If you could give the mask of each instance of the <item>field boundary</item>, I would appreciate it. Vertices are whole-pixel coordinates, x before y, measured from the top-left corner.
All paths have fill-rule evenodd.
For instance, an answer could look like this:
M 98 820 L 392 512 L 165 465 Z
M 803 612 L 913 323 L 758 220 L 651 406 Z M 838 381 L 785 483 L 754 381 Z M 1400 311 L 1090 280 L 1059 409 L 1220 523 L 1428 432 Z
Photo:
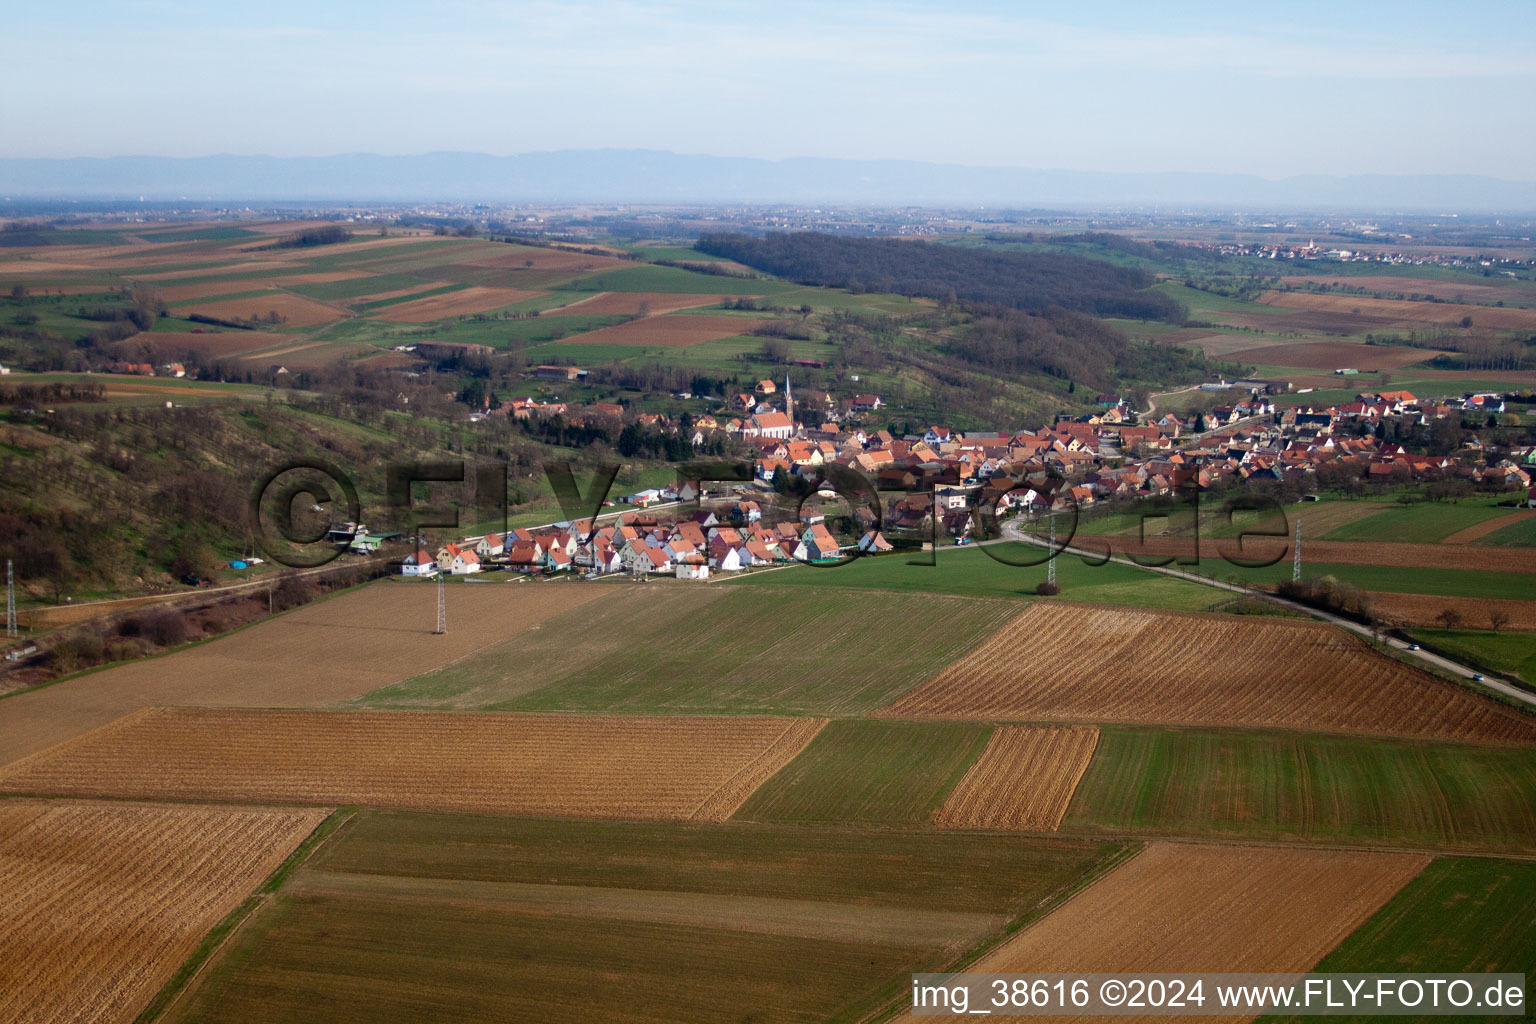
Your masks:
M 705 822 L 723 822 L 730 819 L 765 783 L 795 760 L 831 720 L 827 718 L 807 718 L 791 722 L 780 736 L 753 760 L 724 782 L 697 807 L 687 820 Z
M 319 847 L 353 817 L 358 808 L 339 808 L 327 816 L 272 873 L 269 877 L 208 932 L 189 956 L 134 1020 L 134 1024 L 150 1024 L 172 1009 L 180 998 L 193 984 L 228 941 L 235 935 L 256 910 L 260 908 Z

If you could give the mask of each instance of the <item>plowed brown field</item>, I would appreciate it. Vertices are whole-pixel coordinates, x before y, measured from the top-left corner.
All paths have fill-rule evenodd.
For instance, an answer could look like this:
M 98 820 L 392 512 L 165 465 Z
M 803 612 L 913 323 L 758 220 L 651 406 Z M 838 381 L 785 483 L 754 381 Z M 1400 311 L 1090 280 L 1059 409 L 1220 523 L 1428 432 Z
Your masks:
M 725 316 L 653 316 L 565 338 L 566 344 L 643 345 L 686 347 L 722 338 L 748 334 L 760 323 L 756 319 Z
M 1531 295 L 1521 287 L 1515 288 L 1506 286 L 1391 275 L 1323 278 L 1306 276 L 1281 277 L 1281 282 L 1294 287 L 1302 287 L 1309 284 L 1324 284 L 1345 288 L 1362 288 L 1369 291 L 1392 292 L 1408 295 L 1430 295 L 1448 302 L 1493 302 L 1502 300 L 1507 302 Z
M 1444 324 L 1457 324 L 1465 317 L 1470 316 L 1475 327 L 1517 330 L 1536 328 L 1536 310 L 1511 307 L 1496 307 L 1438 302 L 1379 299 L 1350 295 L 1270 291 L 1259 299 L 1261 304 L 1294 309 L 1375 317 L 1396 321 Z
M 966 970 L 981 973 L 1109 972 L 1152 973 L 1187 971 L 1304 973 L 1422 871 L 1431 858 L 1420 855 L 1155 843 L 1051 913 L 1028 927 Z M 1206 1017 L 1197 1020 L 1247 1020 L 1250 1016 Z
M 152 705 L 319 707 L 446 665 L 610 591 L 604 588 L 561 584 L 456 587 L 448 597 L 451 631 L 435 637 L 435 594 L 431 587 L 400 583 L 379 583 L 296 611 L 166 657 L 124 665 L 6 698 L 0 708 L 0 765 Z
M 308 327 L 327 323 L 344 318 L 344 312 L 323 303 L 295 294 L 275 291 L 270 294 L 241 299 L 235 299 L 218 302 L 199 302 L 195 300 L 177 304 L 174 311 L 177 315 L 198 314 L 225 320 L 243 320 L 265 315 L 274 310 L 285 318 L 288 326 Z
M 1369 345 L 1344 342 L 1299 342 L 1292 344 L 1270 345 L 1242 350 L 1242 361 L 1256 364 L 1326 370 L 1349 367 L 1365 370 L 1390 370 L 1429 360 L 1441 354 L 1438 350 L 1380 345 Z
M 269 710 L 149 709 L 0 769 L 0 790 L 26 794 L 370 806 L 610 818 L 726 820 L 759 784 L 790 761 L 825 724 L 825 720 L 741 716 L 723 717 L 600 716 Z
M 1395 625 L 1438 627 L 1444 625 L 1438 618 L 1445 609 L 1454 609 L 1461 617 L 1460 628 L 1475 629 L 1491 629 L 1493 625 L 1490 616 L 1496 610 L 1501 610 L 1509 616 L 1507 629 L 1536 631 L 1536 602 L 1507 599 L 1479 599 L 1433 595 L 1381 592 L 1368 592 L 1372 599 L 1374 614 L 1383 621 Z
M 239 808 L 17 800 L 0 801 L 0 971 L 0 1024 L 49 1021 L 110 1022 L 132 1021 L 213 926 L 268 877 L 328 813 L 320 809 Z
M 1274 727 L 1326 731 L 1516 743 L 1536 742 L 1536 721 L 1374 652 L 1362 641 L 1331 626 L 1313 622 L 1037 603 L 1008 623 L 980 647 L 880 712 L 889 716 Z
M 696 294 L 628 292 L 600 292 L 589 298 L 582 299 L 548 313 L 562 315 L 574 314 L 587 315 L 638 315 L 643 311 L 650 315 L 657 315 L 683 309 L 720 304 L 721 295 Z
M 1099 741 L 1097 728 L 1086 726 L 1000 726 L 994 731 L 985 750 L 958 783 L 936 815 L 935 822 L 939 827 L 1038 830 L 1056 831 Z
M 520 289 L 473 286 L 468 288 L 384 307 L 372 314 L 380 319 L 402 322 L 421 323 L 461 315 L 466 315 L 509 305 L 545 294 L 541 291 Z

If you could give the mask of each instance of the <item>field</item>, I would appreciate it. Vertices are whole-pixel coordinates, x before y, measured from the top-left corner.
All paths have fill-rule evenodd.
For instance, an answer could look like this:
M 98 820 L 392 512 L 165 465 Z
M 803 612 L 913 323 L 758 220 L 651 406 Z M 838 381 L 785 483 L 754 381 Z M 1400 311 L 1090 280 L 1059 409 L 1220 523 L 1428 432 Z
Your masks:
M 619 315 L 623 316 L 658 315 L 690 308 L 717 304 L 722 300 L 719 294 L 701 294 L 646 292 L 601 292 L 587 297 L 583 297 L 557 310 L 562 315 L 605 316 Z
M 1505 330 L 1528 330 L 1536 328 L 1536 310 L 1507 307 L 1501 308 L 1444 302 L 1380 299 L 1354 295 L 1271 291 L 1259 299 L 1262 304 L 1304 311 L 1367 317 L 1390 322 L 1395 325 L 1414 326 L 1430 323 L 1448 325 L 1461 323 L 1464 317 L 1471 317 L 1475 327 Z
M 1155 843 L 1051 913 L 1030 926 L 967 970 L 984 973 L 1089 972 L 1145 973 L 1199 970 L 1233 972 L 1303 972 L 1312 966 L 1416 876 L 1429 861 L 1416 855 Z
M 1380 655 L 1348 633 L 1314 622 L 1040 604 L 1031 606 L 974 651 L 883 710 L 888 716 L 1252 726 L 1525 743 L 1536 741 L 1536 721 Z
M 737 813 L 738 820 L 925 824 L 985 747 L 990 729 L 978 723 L 925 723 L 842 720 L 830 723 L 802 753 L 749 798 Z
M 1508 627 L 1517 630 L 1536 630 L 1536 601 L 1489 598 L 1446 597 L 1433 594 L 1398 593 L 1371 591 L 1374 613 L 1384 621 L 1411 626 L 1436 626 L 1441 624 L 1439 617 L 1447 608 L 1455 610 L 1463 624 L 1470 628 L 1492 628 L 1491 614 L 1497 611 L 1509 616 Z
M 1477 972 L 1526 974 L 1528 1002 L 1532 967 L 1536 962 L 1536 917 L 1525 911 L 1536 904 L 1536 863 L 1466 858 L 1445 858 L 1434 861 L 1316 966 L 1320 972 Z M 1339 1015 L 1338 1020 L 1367 1020 Z M 1304 1018 L 1265 1018 L 1303 1021 Z
M 0 708 L 0 765 L 98 727 L 148 705 L 253 706 L 313 707 L 332 703 L 457 660 L 603 594 L 599 588 L 571 586 L 487 586 L 455 588 L 449 600 L 454 628 L 447 636 L 435 636 L 435 595 L 430 587 L 385 582 L 318 602 L 234 633 L 160 658 L 124 664 L 38 689 L 5 697 Z
M 1281 278 L 1283 283 L 1291 286 L 1322 285 L 1415 295 L 1424 295 L 1454 303 L 1492 303 L 1502 301 L 1509 305 L 1530 305 L 1533 295 L 1530 285 L 1511 281 L 1492 283 L 1495 279 L 1480 281 L 1459 276 L 1453 279 L 1372 273 L 1367 275 L 1330 277 L 1296 276 Z
M 380 318 L 398 322 L 421 323 L 461 315 L 466 315 L 510 305 L 539 296 L 543 292 L 515 289 L 471 286 L 463 289 L 392 305 L 379 314 Z
M 29 794 L 112 796 L 186 800 L 359 805 L 572 816 L 713 820 L 727 819 L 764 780 L 793 758 L 826 722 L 817 719 L 479 715 L 271 710 L 148 709 L 0 770 L 0 790 Z
M 571 337 L 565 340 L 571 344 L 594 345 L 689 347 L 718 339 L 747 334 L 756 326 L 756 321 L 743 317 L 717 316 L 664 315 L 647 317 Z
M 858 589 L 1009 598 L 1033 597 L 1037 585 L 1045 580 L 1045 565 L 1011 565 L 993 558 L 1038 558 L 1040 548 L 1010 551 L 1014 545 L 998 545 L 988 548 L 947 548 L 936 552 L 864 557 L 850 563 L 829 568 L 801 567 L 747 576 L 727 587 Z M 1213 604 L 1213 591 L 1202 585 L 1149 574 L 1142 570 L 1112 562 L 1092 567 L 1077 557 L 1058 558 L 1058 577 L 1064 594 L 1077 601 L 1125 605 L 1143 605 L 1182 610 L 1206 610 Z M 932 564 L 912 564 L 932 558 Z
M 276 312 L 285 319 L 284 327 L 311 327 L 336 321 L 346 316 L 343 311 L 306 297 L 286 292 L 273 290 L 245 298 L 214 301 L 193 301 L 174 304 L 174 312 L 182 317 L 193 314 L 228 320 L 250 320 Z
M 428 1020 L 533 1020 L 561 1024 L 620 1019 L 638 1024 L 711 1024 L 747 1013 L 755 1021 L 857 1020 L 904 994 L 911 971 L 940 969 L 1015 918 L 1034 912 L 1118 850 L 1113 844 L 839 828 L 559 821 L 438 814 L 364 812 L 351 819 L 225 947 L 166 1019 L 387 1024 Z
M 260 885 L 326 817 L 326 811 L 19 800 L 0 800 L 0 936 L 0 1022 L 133 1020 L 210 929 Z
M 1536 843 L 1536 762 L 1526 750 L 1467 745 L 1234 731 L 1105 727 L 1093 760 L 1081 782 L 1061 828 L 1097 832 L 1420 846 L 1455 849 L 1529 851 Z
M 1057 830 L 1079 782 L 1092 760 L 1099 734 L 1097 728 L 1074 726 L 1001 726 L 995 729 L 987 746 L 940 808 L 935 820 L 940 827 L 1035 830 Z
M 646 713 L 849 714 L 873 710 L 939 669 L 1005 622 L 1016 610 L 1008 602 L 910 594 L 856 594 L 728 586 L 684 587 L 646 586 L 643 595 L 627 589 L 549 620 L 543 628 L 522 634 L 437 670 L 367 694 L 356 707 Z
M 1289 344 L 1269 345 L 1242 349 L 1237 357 L 1244 363 L 1331 371 L 1345 366 L 1363 370 L 1394 370 L 1433 358 L 1439 352 L 1420 348 L 1398 347 L 1382 345 L 1368 345 L 1346 342 L 1300 342 Z
M 1465 663 L 1522 679 L 1536 687 L 1536 632 L 1496 632 L 1473 629 L 1415 629 L 1411 635 L 1429 648 Z M 1475 612 L 1465 616 L 1475 621 Z
M 1445 569 L 1510 574 L 1536 574 L 1536 549 L 1511 549 L 1488 546 L 1353 540 L 1307 540 L 1303 518 L 1303 554 L 1306 564 L 1315 563 L 1413 569 Z M 1206 568 L 1223 576 L 1229 564 L 1223 559 L 1229 552 L 1246 560 L 1280 559 L 1287 574 L 1290 570 L 1291 540 L 1281 537 L 1249 537 L 1239 546 L 1235 539 L 1203 536 L 1199 540 L 1199 558 Z M 1149 535 L 1144 542 L 1135 536 L 1106 538 L 1109 548 L 1116 554 L 1148 558 L 1189 557 L 1196 550 L 1192 537 L 1158 537 Z M 1085 541 L 1073 545 L 1102 551 L 1106 543 Z M 1366 519 L 1341 529 L 1353 532 L 1363 532 Z M 1416 524 L 1392 525 L 1393 531 L 1416 530 Z M 1390 513 L 1381 513 L 1384 523 L 1393 524 Z

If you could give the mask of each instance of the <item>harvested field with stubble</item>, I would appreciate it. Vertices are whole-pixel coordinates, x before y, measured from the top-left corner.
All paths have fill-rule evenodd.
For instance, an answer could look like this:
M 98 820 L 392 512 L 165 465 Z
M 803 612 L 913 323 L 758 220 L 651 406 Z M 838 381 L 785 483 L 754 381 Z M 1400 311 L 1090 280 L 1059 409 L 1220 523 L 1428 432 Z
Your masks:
M 1184 971 L 1301 973 L 1311 968 L 1428 865 L 1430 858 L 1421 855 L 1160 843 L 1151 845 L 966 969 L 978 973 L 1108 972 L 1145 973 Z
M 473 286 L 466 288 L 392 305 L 379 310 L 374 314 L 375 318 L 398 322 L 421 323 L 463 315 L 467 315 L 510 305 L 545 294 L 541 291 L 524 289 Z
M 882 716 L 1244 726 L 1513 743 L 1536 743 L 1536 720 L 1373 652 L 1365 643 L 1336 628 L 1314 622 L 1038 603 L 1025 610 L 973 652 L 884 709 Z
M 1090 726 L 1000 726 L 994 731 L 986 749 L 954 789 L 934 819 L 938 827 L 1056 831 L 1076 789 L 1093 756 L 1100 730 Z
M 448 598 L 455 629 L 446 636 L 434 636 L 436 596 L 431 586 L 383 582 L 315 603 L 220 638 L 161 658 L 129 663 L 5 698 L 0 711 L 0 764 L 7 763 L 151 705 L 254 707 L 321 707 L 454 662 L 609 592 L 599 588 L 567 585 L 457 587 Z
M 826 723 L 823 719 L 587 716 L 265 710 L 147 709 L 86 735 L 29 757 L 0 771 L 0 790 L 23 794 L 369 806 L 606 818 L 719 821 L 727 819 L 763 781 L 794 758 Z
M 0 800 L 0 946 L 0 1024 L 43 1021 L 117 1022 L 133 1020 L 211 929 L 260 885 L 329 814 L 323 809 L 245 808 L 22 800 Z
M 719 339 L 749 334 L 760 322 L 751 318 L 725 316 L 682 315 L 678 316 L 651 316 L 565 338 L 566 343 L 589 345 L 618 345 L 688 347 Z

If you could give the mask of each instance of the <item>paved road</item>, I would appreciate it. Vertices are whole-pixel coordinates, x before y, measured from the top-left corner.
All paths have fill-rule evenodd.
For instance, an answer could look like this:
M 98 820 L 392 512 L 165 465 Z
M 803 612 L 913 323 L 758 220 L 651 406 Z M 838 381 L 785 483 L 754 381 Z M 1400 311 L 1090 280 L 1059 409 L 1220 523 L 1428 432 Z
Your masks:
M 1308 605 L 1246 586 L 1183 571 L 1171 566 L 1158 567 L 1141 565 L 1128 557 L 1109 556 L 1112 561 L 1245 596 L 1257 596 L 1333 624 L 1365 637 L 1374 638 L 1378 635 L 1371 629 L 1344 617 L 1314 608 Z M 1496 678 L 1488 678 L 1486 673 L 1425 650 L 1412 650 L 1407 642 L 1383 636 L 1381 641 L 1408 656 L 1494 691 L 1536 711 L 1536 694 Z M 1001 524 L 1006 539 L 1048 546 L 1048 542 L 1025 534 L 1018 528 L 1019 518 Z M 1089 556 L 1097 560 L 1105 557 L 1104 553 L 1069 545 L 1062 552 Z M 1472 676 L 1480 674 L 1485 677 L 1474 681 Z

